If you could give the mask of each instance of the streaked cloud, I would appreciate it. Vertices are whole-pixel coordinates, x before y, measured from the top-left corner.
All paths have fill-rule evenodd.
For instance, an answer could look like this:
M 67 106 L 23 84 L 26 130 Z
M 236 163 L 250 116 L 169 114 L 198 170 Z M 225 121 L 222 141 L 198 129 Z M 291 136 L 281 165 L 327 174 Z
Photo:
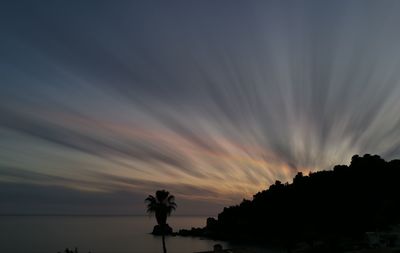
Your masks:
M 141 3 L 71 2 L 1 3 L 0 83 L 0 185 L 9 192 L 17 190 L 25 197 L 7 197 L 8 212 L 18 212 L 22 199 L 32 197 L 27 191 L 36 191 L 47 196 L 47 191 L 60 192 L 60 198 L 80 206 L 70 212 L 90 212 L 85 199 L 96 198 L 96 213 L 112 212 L 109 205 L 114 197 L 121 206 L 115 213 L 130 212 L 141 213 L 141 204 L 130 208 L 128 199 L 141 200 L 158 188 L 167 188 L 181 200 L 180 212 L 187 213 L 197 209 L 209 214 L 221 207 L 251 196 L 276 180 L 287 181 L 297 172 L 331 168 L 335 164 L 348 163 L 353 154 L 376 153 L 387 159 L 398 158 L 400 154 L 399 80 L 400 38 L 398 31 L 400 3 L 394 2 L 361 1 L 322 3 L 316 1 L 280 2 L 253 2 Z M 42 205 L 37 201 L 38 210 L 51 206 L 50 210 L 62 210 L 54 193 Z

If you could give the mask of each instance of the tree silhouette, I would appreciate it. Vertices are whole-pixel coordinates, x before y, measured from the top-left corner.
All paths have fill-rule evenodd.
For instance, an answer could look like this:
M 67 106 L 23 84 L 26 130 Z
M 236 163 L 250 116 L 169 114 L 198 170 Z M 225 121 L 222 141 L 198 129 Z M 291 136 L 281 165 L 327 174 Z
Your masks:
M 144 200 L 147 204 L 147 213 L 152 214 L 154 213 L 161 232 L 162 238 L 163 249 L 164 253 L 167 252 L 165 244 L 165 236 L 166 232 L 170 229 L 166 221 L 168 216 L 175 210 L 177 206 L 175 202 L 175 197 L 165 190 L 157 190 L 155 196 L 150 195 Z
M 347 247 L 337 242 L 356 241 L 362 242 L 366 232 L 390 230 L 392 226 L 400 223 L 400 182 L 400 160 L 394 160 L 387 162 L 377 155 L 367 155 L 362 156 L 354 155 L 350 165 L 336 165 L 332 170 L 312 172 L 306 175 L 300 172 L 294 177 L 292 183 L 288 182 L 284 183 L 277 181 L 268 188 L 255 194 L 252 200 L 244 200 L 238 205 L 227 207 L 218 215 L 218 219 L 209 219 L 205 228 L 192 231 L 183 231 L 185 235 L 191 235 L 209 236 L 217 239 L 250 240 L 277 242 L 287 246 L 297 242 L 307 242 L 311 245 L 315 242 L 324 242 L 331 251 L 342 251 L 336 247 Z

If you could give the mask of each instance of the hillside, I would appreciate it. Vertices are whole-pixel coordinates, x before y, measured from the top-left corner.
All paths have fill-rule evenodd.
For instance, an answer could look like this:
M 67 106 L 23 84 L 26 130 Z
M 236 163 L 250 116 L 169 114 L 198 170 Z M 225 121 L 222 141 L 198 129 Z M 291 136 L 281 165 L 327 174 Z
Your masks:
M 196 235 L 212 237 L 222 239 L 247 240 L 256 240 L 266 242 L 276 242 L 285 243 L 286 245 L 301 241 L 309 242 L 320 241 L 336 241 L 345 238 L 360 238 L 368 231 L 376 231 L 398 223 L 400 219 L 400 159 L 387 162 L 378 156 L 368 154 L 361 157 L 355 154 L 349 166 L 343 165 L 337 165 L 331 170 L 311 173 L 307 176 L 299 172 L 294 178 L 292 183 L 282 183 L 278 181 L 267 189 L 254 195 L 252 200 L 244 200 L 239 205 L 227 207 L 218 215 L 218 219 L 209 218 L 205 228 L 180 231 L 181 235 Z

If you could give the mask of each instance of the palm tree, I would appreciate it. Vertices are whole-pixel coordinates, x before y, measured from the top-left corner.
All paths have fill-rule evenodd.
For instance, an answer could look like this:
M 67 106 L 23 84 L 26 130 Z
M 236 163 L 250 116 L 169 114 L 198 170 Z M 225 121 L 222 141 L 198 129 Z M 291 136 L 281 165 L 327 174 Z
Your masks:
M 163 190 L 157 190 L 155 196 L 150 195 L 144 200 L 147 204 L 147 213 L 152 214 L 154 213 L 158 224 L 160 228 L 162 237 L 163 249 L 164 253 L 167 253 L 165 242 L 165 231 L 169 228 L 166 222 L 168 216 L 175 210 L 177 206 L 175 202 L 175 197 L 167 191 Z

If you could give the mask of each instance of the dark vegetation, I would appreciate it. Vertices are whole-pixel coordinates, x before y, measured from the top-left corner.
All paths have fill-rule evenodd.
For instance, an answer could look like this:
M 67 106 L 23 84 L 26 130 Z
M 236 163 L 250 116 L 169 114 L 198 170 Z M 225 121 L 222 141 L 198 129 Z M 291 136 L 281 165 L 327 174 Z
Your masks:
M 167 217 L 175 210 L 177 206 L 175 202 L 175 197 L 167 191 L 163 190 L 157 190 L 155 196 L 150 195 L 144 200 L 147 204 L 147 213 L 151 214 L 155 214 L 156 220 L 158 225 L 154 226 L 152 234 L 157 235 L 161 235 L 162 237 L 163 253 L 167 253 L 165 241 L 165 235 L 172 234 L 173 232 L 172 228 L 168 225 L 167 221 Z
M 367 155 L 361 157 L 354 155 L 349 166 L 343 165 L 336 165 L 333 170 L 314 172 L 306 176 L 299 172 L 294 178 L 292 183 L 283 183 L 277 181 L 267 189 L 254 195 L 252 200 L 244 200 L 238 205 L 225 208 L 218 216 L 218 219 L 208 218 L 206 227 L 180 231 L 180 235 L 204 236 L 219 239 L 254 241 L 283 244 L 287 246 L 293 245 L 298 242 L 307 242 L 311 244 L 322 241 L 331 245 L 348 238 L 355 240 L 364 236 L 366 231 L 378 231 L 400 222 L 400 160 L 395 160 L 388 162 L 376 155 Z

